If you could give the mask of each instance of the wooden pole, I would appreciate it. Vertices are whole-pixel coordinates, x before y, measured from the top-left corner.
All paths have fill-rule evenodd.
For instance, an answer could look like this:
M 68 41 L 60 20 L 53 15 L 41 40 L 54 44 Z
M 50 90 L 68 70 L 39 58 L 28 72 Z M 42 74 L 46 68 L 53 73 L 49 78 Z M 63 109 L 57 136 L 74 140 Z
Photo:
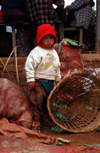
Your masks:
M 97 12 L 96 16 L 97 14 L 96 23 L 97 21 L 96 26 L 96 30 L 97 28 L 96 33 L 96 39 L 97 43 L 96 41 L 96 47 L 97 53 L 100 53 L 100 0 L 96 0 L 96 8 Z
M 16 40 L 15 28 L 16 27 L 12 26 L 12 37 L 13 49 L 15 48 L 14 54 L 15 60 L 16 71 L 17 81 L 17 82 L 19 86 L 19 81 L 18 68 L 17 57 L 17 53 Z

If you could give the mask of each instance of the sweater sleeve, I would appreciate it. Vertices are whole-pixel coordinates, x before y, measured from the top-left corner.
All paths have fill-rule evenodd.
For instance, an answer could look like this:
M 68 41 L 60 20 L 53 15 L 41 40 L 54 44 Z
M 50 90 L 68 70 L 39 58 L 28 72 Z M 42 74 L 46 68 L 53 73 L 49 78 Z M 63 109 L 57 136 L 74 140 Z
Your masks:
M 71 10 L 75 10 L 79 8 L 83 5 L 85 4 L 84 0 L 75 0 L 75 1 L 71 3 L 71 5 L 66 6 L 66 9 Z
M 27 82 L 30 82 L 35 81 L 35 77 L 34 79 L 35 75 L 35 72 L 36 68 L 40 62 L 40 58 L 37 53 L 33 50 L 32 50 L 27 58 L 27 59 L 25 63 L 26 76 Z
M 55 82 L 59 82 L 61 79 L 60 64 L 60 62 L 58 54 L 57 53 L 58 66 L 58 67 L 56 71 Z

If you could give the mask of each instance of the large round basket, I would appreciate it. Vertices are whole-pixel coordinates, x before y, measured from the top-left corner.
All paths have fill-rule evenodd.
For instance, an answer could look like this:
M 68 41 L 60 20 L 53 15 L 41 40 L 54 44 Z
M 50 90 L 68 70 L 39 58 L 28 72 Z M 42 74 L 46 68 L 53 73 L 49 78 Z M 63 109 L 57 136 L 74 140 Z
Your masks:
M 88 132 L 93 131 L 99 127 L 100 125 L 100 79 L 99 79 L 95 76 L 87 72 L 82 73 L 84 74 L 78 73 L 67 74 L 55 87 L 51 92 L 48 98 L 47 105 L 48 110 L 49 114 L 54 122 L 61 128 L 69 132 L 75 133 L 84 132 Z

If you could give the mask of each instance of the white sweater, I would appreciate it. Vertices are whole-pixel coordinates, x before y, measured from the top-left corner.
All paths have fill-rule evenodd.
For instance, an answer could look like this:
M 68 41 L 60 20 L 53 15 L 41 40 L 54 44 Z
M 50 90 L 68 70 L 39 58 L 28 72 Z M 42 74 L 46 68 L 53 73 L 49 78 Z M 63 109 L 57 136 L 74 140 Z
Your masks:
M 30 82 L 35 81 L 35 78 L 38 78 L 50 80 L 55 80 L 56 82 L 60 81 L 61 77 L 60 70 L 60 62 L 59 57 L 57 53 L 54 49 L 44 49 L 38 46 L 34 48 L 30 53 L 27 58 L 25 65 L 26 74 L 27 82 Z

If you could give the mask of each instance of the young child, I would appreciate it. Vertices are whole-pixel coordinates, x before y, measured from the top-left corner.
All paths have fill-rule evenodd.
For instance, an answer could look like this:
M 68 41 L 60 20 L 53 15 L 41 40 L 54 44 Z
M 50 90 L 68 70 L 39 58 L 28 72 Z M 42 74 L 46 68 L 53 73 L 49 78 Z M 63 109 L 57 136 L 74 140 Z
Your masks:
M 30 90 L 30 95 L 29 97 L 32 104 L 32 106 L 31 108 L 33 121 L 32 126 L 32 130 L 37 131 L 35 132 L 40 132 L 41 120 L 43 113 L 43 107 L 44 105 L 46 109 L 46 106 L 47 98 L 50 92 L 53 88 L 54 86 L 54 82 L 59 82 L 61 78 L 60 69 L 60 64 L 59 57 L 57 53 L 54 49 L 54 44 L 57 43 L 57 37 L 54 28 L 49 24 L 42 24 L 44 25 L 40 25 L 37 29 L 37 38 L 36 38 L 38 46 L 37 46 L 32 50 L 27 58 L 25 65 L 26 75 L 28 87 L 32 90 Z

